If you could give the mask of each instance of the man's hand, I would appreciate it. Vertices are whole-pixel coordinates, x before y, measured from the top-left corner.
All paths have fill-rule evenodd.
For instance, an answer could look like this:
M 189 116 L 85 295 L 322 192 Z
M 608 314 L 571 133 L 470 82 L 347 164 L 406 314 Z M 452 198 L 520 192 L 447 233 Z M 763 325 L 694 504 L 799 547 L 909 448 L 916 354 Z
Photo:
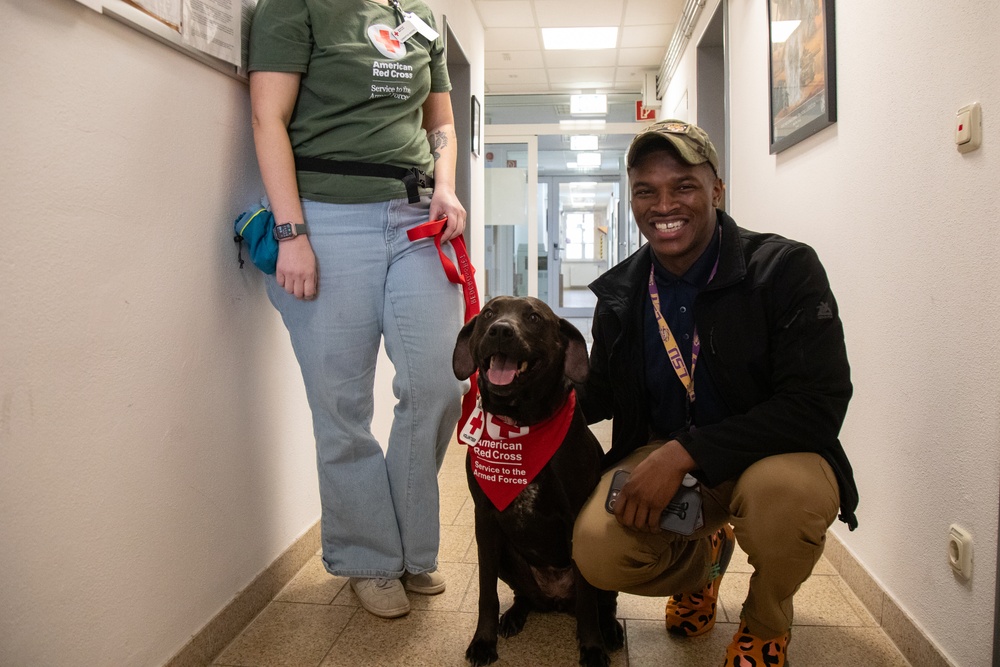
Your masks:
M 300 234 L 294 238 L 279 242 L 279 247 L 276 275 L 277 282 L 285 291 L 299 299 L 310 300 L 315 298 L 317 291 L 317 265 L 316 258 L 306 235 Z
M 637 530 L 654 533 L 661 531 L 659 524 L 662 513 L 677 492 L 685 475 L 696 468 L 696 463 L 678 441 L 672 439 L 656 449 L 634 468 L 615 503 L 615 517 L 621 525 Z

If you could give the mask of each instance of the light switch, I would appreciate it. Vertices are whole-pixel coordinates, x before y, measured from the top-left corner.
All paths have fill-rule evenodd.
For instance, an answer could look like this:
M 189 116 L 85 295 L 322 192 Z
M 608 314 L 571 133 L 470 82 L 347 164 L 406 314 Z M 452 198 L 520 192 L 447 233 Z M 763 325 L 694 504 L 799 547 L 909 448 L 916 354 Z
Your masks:
M 956 115 L 955 126 L 955 141 L 959 151 L 963 153 L 980 148 L 982 137 L 981 105 L 977 102 L 959 109 Z
M 961 145 L 967 143 L 971 140 L 970 119 L 970 111 L 967 109 L 961 110 L 957 113 L 956 140 L 956 144 Z

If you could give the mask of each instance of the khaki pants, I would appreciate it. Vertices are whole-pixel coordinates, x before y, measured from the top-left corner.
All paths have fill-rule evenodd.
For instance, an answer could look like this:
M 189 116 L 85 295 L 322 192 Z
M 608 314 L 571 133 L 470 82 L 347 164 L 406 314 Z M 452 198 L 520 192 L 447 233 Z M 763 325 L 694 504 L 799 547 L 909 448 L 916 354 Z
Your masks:
M 823 550 L 826 531 L 837 515 L 839 508 L 838 483 L 828 463 L 817 453 L 797 453 L 768 456 L 749 467 L 739 478 L 710 489 L 702 487 L 705 526 L 690 537 L 667 532 L 652 534 L 625 528 L 604 507 L 613 472 L 618 469 L 632 469 L 659 445 L 641 447 L 606 473 L 576 520 L 572 555 L 583 576 L 598 588 L 648 596 L 664 596 L 701 591 L 709 582 L 709 537 L 726 522 L 731 522 L 740 547 L 745 551 L 754 570 L 742 616 L 752 633 L 766 640 L 782 634 L 790 627 L 793 615 L 793 595 L 810 575 Z

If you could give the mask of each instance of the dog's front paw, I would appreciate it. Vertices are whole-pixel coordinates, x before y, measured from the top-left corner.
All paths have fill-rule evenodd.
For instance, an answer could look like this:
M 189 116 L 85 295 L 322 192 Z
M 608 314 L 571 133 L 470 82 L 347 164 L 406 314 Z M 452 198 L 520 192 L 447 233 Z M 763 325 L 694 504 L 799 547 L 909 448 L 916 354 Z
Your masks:
M 608 618 L 602 618 L 600 621 L 600 628 L 603 641 L 606 647 L 610 651 L 614 651 L 624 647 L 624 629 L 622 625 L 613 615 Z
M 470 644 L 466 652 L 466 659 L 475 667 L 482 667 L 490 664 L 494 662 L 499 658 L 496 649 L 497 643 L 495 639 L 491 641 L 483 639 L 474 639 Z
M 580 659 L 579 664 L 584 667 L 609 667 L 610 663 L 610 659 L 606 651 L 600 647 L 585 647 L 580 645 Z
M 514 605 L 500 616 L 499 635 L 506 638 L 513 637 L 523 629 L 532 606 L 521 598 L 515 598 Z

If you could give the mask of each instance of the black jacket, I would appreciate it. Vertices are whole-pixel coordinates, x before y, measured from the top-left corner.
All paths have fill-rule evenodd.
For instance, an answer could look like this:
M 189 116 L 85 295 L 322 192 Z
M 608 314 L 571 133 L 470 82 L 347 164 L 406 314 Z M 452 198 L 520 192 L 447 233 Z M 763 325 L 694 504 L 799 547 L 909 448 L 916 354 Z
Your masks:
M 701 426 L 675 436 L 696 461 L 703 482 L 710 486 L 738 477 L 751 464 L 769 455 L 794 452 L 818 452 L 829 462 L 839 481 L 842 520 L 855 529 L 858 494 L 850 464 L 838 438 L 852 391 L 842 323 L 825 272 L 813 248 L 779 236 L 742 230 L 726 213 L 718 211 L 723 233 L 718 269 L 712 281 L 696 298 L 694 316 L 701 339 L 700 368 L 703 364 L 731 416 L 715 424 Z M 612 446 L 604 461 L 607 468 L 650 440 L 650 433 L 643 353 L 643 312 L 652 253 L 648 244 L 589 285 L 598 298 L 594 319 L 590 377 L 577 395 L 589 423 L 613 418 Z

